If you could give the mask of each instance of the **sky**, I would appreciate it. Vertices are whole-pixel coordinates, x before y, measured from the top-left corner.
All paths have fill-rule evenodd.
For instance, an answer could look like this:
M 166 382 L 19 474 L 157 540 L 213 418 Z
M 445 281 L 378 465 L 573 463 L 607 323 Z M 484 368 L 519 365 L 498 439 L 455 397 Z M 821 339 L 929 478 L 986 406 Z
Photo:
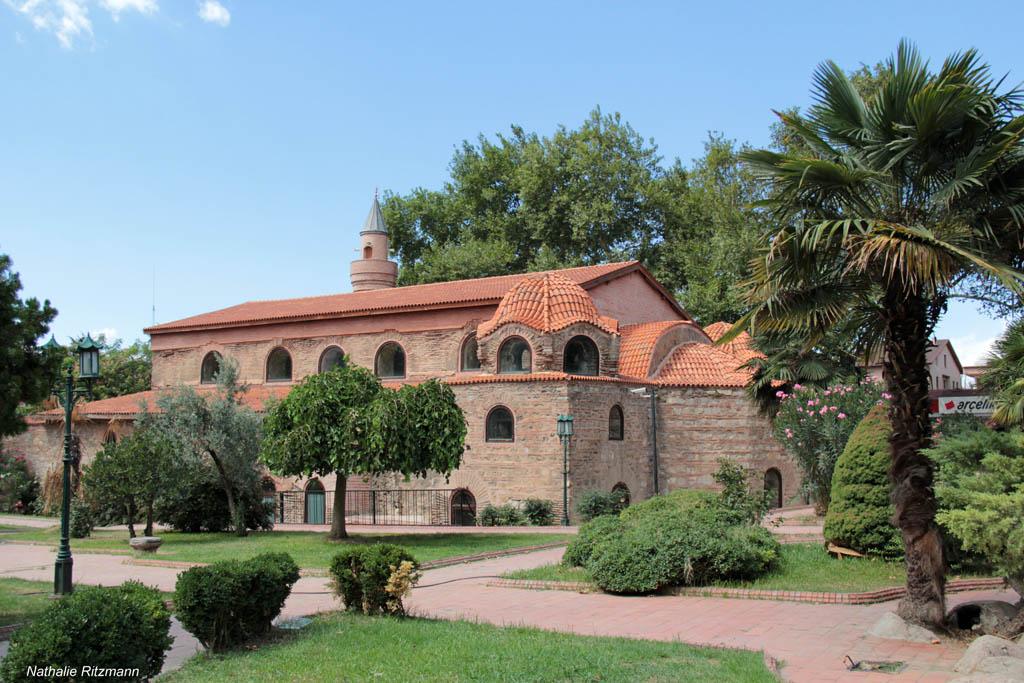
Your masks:
M 828 58 L 848 69 L 887 58 L 902 37 L 911 38 L 934 63 L 951 52 L 977 46 L 996 73 L 1024 81 L 1024 53 L 1019 45 L 1024 3 L 995 1 L 976 12 L 962 2 L 759 3 L 604 2 L 422 3 L 226 0 L 0 0 L 0 252 L 11 255 L 27 296 L 49 299 L 60 312 L 52 327 L 61 341 L 84 330 L 133 340 L 153 321 L 168 321 L 246 301 L 349 291 L 348 264 L 356 256 L 357 234 L 377 188 L 403 193 L 415 187 L 440 188 L 454 149 L 463 140 L 505 131 L 513 124 L 547 135 L 560 124 L 576 127 L 595 106 L 621 114 L 641 135 L 654 139 L 666 161 L 698 157 L 709 130 L 752 145 L 766 145 L 774 107 L 807 106 L 813 69 Z M 936 333 L 951 339 L 965 365 L 978 361 L 1004 326 L 964 304 L 953 304 Z

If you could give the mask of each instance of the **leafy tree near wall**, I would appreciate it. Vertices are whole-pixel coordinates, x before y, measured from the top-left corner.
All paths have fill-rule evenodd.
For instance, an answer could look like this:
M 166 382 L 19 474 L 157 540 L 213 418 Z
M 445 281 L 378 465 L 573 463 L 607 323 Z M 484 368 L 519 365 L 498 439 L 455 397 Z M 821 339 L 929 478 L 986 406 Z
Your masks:
M 36 298 L 21 299 L 19 295 L 22 287 L 19 275 L 11 270 L 12 262 L 8 255 L 0 253 L 0 436 L 16 434 L 24 430 L 25 426 L 18 409 L 22 403 L 37 403 L 48 395 L 59 364 L 59 358 L 36 344 L 49 330 L 49 326 L 57 312 L 48 301 L 39 302 Z
M 450 388 L 434 379 L 415 386 L 407 385 L 396 391 L 383 388 L 378 378 L 367 369 L 347 363 L 328 372 L 309 376 L 293 388 L 286 397 L 269 408 L 264 423 L 265 435 L 260 458 L 272 471 L 285 476 L 317 476 L 336 475 L 330 539 L 347 538 L 345 523 L 345 497 L 347 478 L 353 475 L 373 475 L 399 473 L 407 477 L 424 476 L 430 471 L 447 475 L 458 467 L 464 447 L 466 429 L 464 417 Z
M 83 484 L 87 498 L 99 510 L 101 520 L 113 523 L 127 522 L 130 537 L 136 537 L 134 524 L 141 514 L 145 522 L 144 535 L 149 536 L 153 534 L 154 508 L 157 498 L 178 479 L 178 464 L 173 443 L 164 432 L 154 426 L 154 416 L 143 412 L 136 420 L 135 430 L 118 441 L 106 444 L 97 454 L 92 463 L 83 468 Z
M 156 403 L 160 411 L 153 419 L 153 426 L 165 434 L 183 457 L 211 463 L 217 472 L 220 484 L 225 494 L 234 531 L 239 536 L 247 535 L 245 509 L 238 502 L 239 492 L 249 486 L 256 470 L 262 434 L 261 419 L 253 410 L 243 404 L 242 397 L 247 388 L 238 382 L 238 362 L 225 358 L 216 377 L 217 385 L 215 392 L 198 394 L 193 387 L 183 386 L 160 397 Z
M 833 325 L 852 325 L 865 353 L 881 351 L 890 403 L 893 501 L 906 552 L 907 592 L 898 609 L 903 618 L 941 628 L 945 614 L 943 544 L 935 522 L 932 463 L 920 451 L 929 446 L 927 349 L 932 331 L 948 300 L 962 283 L 980 279 L 998 282 L 1016 296 L 1024 289 L 1013 263 L 1024 251 L 1024 122 L 1019 91 L 1002 92 L 974 50 L 950 56 L 937 72 L 929 69 L 914 47 L 904 42 L 884 67 L 888 75 L 877 96 L 867 103 L 837 64 L 825 63 L 815 72 L 814 104 L 806 117 L 781 115 L 782 122 L 807 149 L 790 155 L 768 150 L 746 153 L 743 158 L 771 185 L 767 203 L 777 227 L 763 238 L 747 293 L 752 309 L 737 328 L 799 335 L 812 347 Z

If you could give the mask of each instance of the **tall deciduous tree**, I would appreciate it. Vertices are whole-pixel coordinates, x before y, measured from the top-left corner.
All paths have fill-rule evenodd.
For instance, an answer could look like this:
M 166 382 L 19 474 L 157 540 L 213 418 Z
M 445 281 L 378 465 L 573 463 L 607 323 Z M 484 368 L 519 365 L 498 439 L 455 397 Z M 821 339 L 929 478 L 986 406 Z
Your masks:
M 46 301 L 40 302 L 35 298 L 22 300 L 19 294 L 22 288 L 19 275 L 11 270 L 12 262 L 8 255 L 0 253 L 0 436 L 15 434 L 25 429 L 17 408 L 23 403 L 37 403 L 47 396 L 59 364 L 59 358 L 37 345 L 37 341 L 49 331 L 49 324 L 58 312 Z
M 933 73 L 914 47 L 904 42 L 885 66 L 888 76 L 876 96 L 867 103 L 838 65 L 827 62 L 815 71 L 814 104 L 806 117 L 781 115 L 782 123 L 806 145 L 806 153 L 785 154 L 766 150 L 746 153 L 743 158 L 772 185 L 766 203 L 777 226 L 763 238 L 748 293 L 751 310 L 734 329 L 800 334 L 811 347 L 834 325 L 854 323 L 865 351 L 881 351 L 890 402 L 893 501 L 906 552 L 907 593 L 898 610 L 905 618 L 941 628 L 944 620 L 944 566 L 942 541 L 936 525 L 932 462 L 920 452 L 929 445 L 927 350 L 931 333 L 954 287 L 968 278 L 988 278 L 1017 293 L 1024 278 L 1008 262 L 1024 245 L 1024 122 L 1019 91 L 1003 92 L 973 50 L 951 56 Z
M 460 464 L 466 430 L 464 417 L 450 388 L 434 380 L 395 391 L 383 388 L 377 378 L 367 369 L 348 364 L 328 372 L 309 376 L 293 388 L 287 396 L 270 408 L 264 422 L 265 434 L 261 458 L 273 472 L 288 476 L 317 476 L 336 475 L 330 539 L 347 538 L 345 523 L 345 493 L 347 476 L 398 473 L 407 476 L 423 476 L 429 471 L 447 475 Z
M 247 535 L 245 511 L 238 503 L 239 491 L 250 482 L 257 465 L 262 433 L 261 418 L 242 401 L 246 387 L 239 384 L 237 363 L 231 359 L 224 359 L 218 373 L 216 390 L 209 394 L 199 394 L 192 387 L 184 386 L 157 399 L 159 411 L 153 426 L 168 436 L 184 456 L 210 462 L 216 470 L 227 500 L 230 515 L 235 532 L 239 536 Z

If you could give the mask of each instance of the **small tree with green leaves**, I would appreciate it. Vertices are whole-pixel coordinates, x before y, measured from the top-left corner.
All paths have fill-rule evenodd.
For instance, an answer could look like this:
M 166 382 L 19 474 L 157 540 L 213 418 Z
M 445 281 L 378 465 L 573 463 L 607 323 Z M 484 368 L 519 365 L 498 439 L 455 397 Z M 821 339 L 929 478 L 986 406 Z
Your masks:
M 407 476 L 423 476 L 431 471 L 448 475 L 460 463 L 466 431 L 464 418 L 449 387 L 434 380 L 395 391 L 384 389 L 375 375 L 365 368 L 348 364 L 327 372 L 307 377 L 284 398 L 269 408 L 264 424 L 265 436 L 260 459 L 273 471 L 285 476 L 336 476 L 336 487 L 332 510 L 333 517 L 329 539 L 347 538 L 345 523 L 345 494 L 347 477 L 354 475 L 377 475 L 397 472 Z
M 126 521 L 130 537 L 136 537 L 134 523 L 141 514 L 145 520 L 144 535 L 153 535 L 154 507 L 155 501 L 176 476 L 176 460 L 172 441 L 161 431 L 151 425 L 152 417 L 144 413 L 134 431 L 117 442 L 107 444 L 96 456 L 92 463 L 84 468 L 83 479 L 86 494 L 95 508 L 99 510 L 101 521 Z
M 242 398 L 247 387 L 238 383 L 238 364 L 230 359 L 224 359 L 217 377 L 217 388 L 211 395 L 201 395 L 191 387 L 185 386 L 160 397 L 157 402 L 160 412 L 154 421 L 154 426 L 165 434 L 183 456 L 212 463 L 217 472 L 221 486 L 225 493 L 234 530 L 240 537 L 247 534 L 245 511 L 238 503 L 238 492 L 250 482 L 258 465 L 257 461 L 261 440 L 261 418 L 252 409 L 243 404 Z

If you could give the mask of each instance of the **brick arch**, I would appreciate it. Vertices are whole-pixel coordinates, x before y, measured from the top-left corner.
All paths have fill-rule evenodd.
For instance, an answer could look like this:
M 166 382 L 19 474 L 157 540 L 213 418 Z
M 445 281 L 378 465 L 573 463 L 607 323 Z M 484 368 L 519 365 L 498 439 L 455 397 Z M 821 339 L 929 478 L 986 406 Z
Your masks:
M 466 489 L 474 496 L 477 508 L 477 513 L 489 504 L 500 504 L 495 499 L 491 486 L 478 474 L 474 472 L 468 472 L 457 470 L 449 477 L 447 487 L 453 491 L 460 489 Z
M 552 350 L 552 342 L 551 335 L 541 334 L 529 327 L 518 323 L 508 323 L 482 337 L 478 331 L 478 352 L 481 362 L 482 370 L 494 374 L 498 374 L 498 353 L 503 343 L 511 337 L 522 337 L 531 347 L 532 373 L 561 370 L 560 357 L 558 358 L 557 369 Z
M 198 362 L 188 381 L 189 384 L 202 384 L 202 366 L 206 358 L 212 353 L 219 354 L 223 368 L 223 361 L 233 357 L 227 354 L 223 344 L 213 342 L 209 342 L 201 346 L 197 349 L 198 353 Z

